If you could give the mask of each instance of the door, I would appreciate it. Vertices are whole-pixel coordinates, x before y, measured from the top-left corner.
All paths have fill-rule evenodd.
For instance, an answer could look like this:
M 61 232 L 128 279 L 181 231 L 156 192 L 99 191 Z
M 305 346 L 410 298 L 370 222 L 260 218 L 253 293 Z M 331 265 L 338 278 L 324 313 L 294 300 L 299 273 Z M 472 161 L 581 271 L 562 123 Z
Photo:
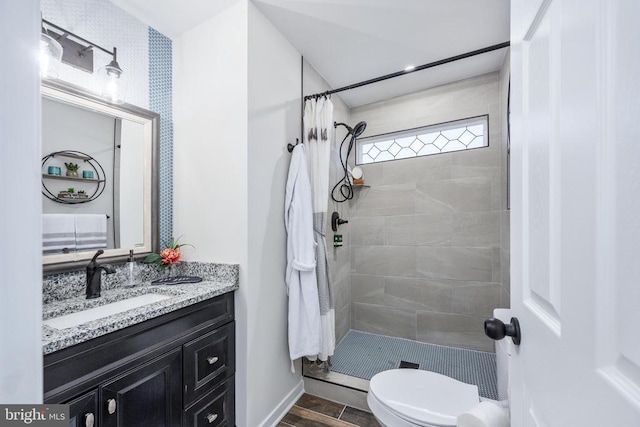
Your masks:
M 513 351 L 510 382 L 512 426 L 604 427 L 613 426 L 640 426 L 640 225 L 640 49 L 639 2 L 635 0 L 513 0 L 512 5 L 511 56 L 512 92 L 511 136 L 512 182 L 512 307 L 522 329 L 522 344 Z
M 182 414 L 182 349 L 178 348 L 107 383 L 100 387 L 101 410 L 101 427 L 180 427 Z

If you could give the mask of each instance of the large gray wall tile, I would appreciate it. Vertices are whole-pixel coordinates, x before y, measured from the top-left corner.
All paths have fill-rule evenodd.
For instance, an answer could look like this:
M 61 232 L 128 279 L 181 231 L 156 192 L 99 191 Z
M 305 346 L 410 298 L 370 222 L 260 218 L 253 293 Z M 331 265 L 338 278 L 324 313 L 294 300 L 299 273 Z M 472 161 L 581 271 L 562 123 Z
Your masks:
M 509 290 L 505 287 L 503 286 L 501 290 L 501 296 L 500 307 L 506 308 L 510 308 L 511 307 L 510 300 L 510 294 Z
M 373 164 L 368 164 L 359 166 L 363 171 L 363 178 L 366 185 L 376 186 L 384 184 L 383 173 L 383 167 L 384 163 L 375 163 Z
M 396 246 L 372 246 L 370 247 L 353 247 L 352 273 L 359 274 L 408 277 L 416 276 L 416 252 L 414 247 Z
M 351 245 L 356 246 L 383 245 L 384 243 L 384 216 L 375 216 L 373 217 L 353 217 L 349 219 L 351 228 Z
M 451 246 L 498 246 L 500 243 L 500 211 L 490 212 L 458 213 L 453 215 L 453 234 L 451 241 Z
M 417 312 L 417 337 L 419 341 L 448 346 L 494 352 L 494 342 L 484 334 L 484 317 L 428 312 Z
M 415 213 L 416 202 L 415 197 L 416 183 L 406 183 L 408 184 L 376 186 L 358 191 L 356 195 L 357 200 L 352 215 L 361 217 L 368 216 L 401 215 Z
M 500 258 L 501 282 L 507 291 L 510 291 L 510 255 L 508 250 L 501 248 L 500 251 Z
M 388 308 L 382 306 L 353 303 L 355 307 L 355 316 L 354 329 L 356 330 L 416 340 L 416 313 L 411 311 Z
M 336 312 L 336 328 L 335 332 L 336 336 L 336 344 L 338 344 L 351 328 L 351 309 L 350 305 L 349 305 Z
M 473 167 L 480 167 L 485 168 L 492 167 L 500 169 L 500 156 L 499 141 L 494 141 L 491 137 L 490 141 L 499 145 L 495 146 L 485 147 L 470 150 L 453 152 L 451 162 L 452 166 Z
M 417 310 L 447 312 L 451 312 L 451 293 L 452 289 L 451 284 L 445 282 L 422 279 L 412 279 L 396 277 L 386 277 L 384 280 L 384 306 L 408 310 Z
M 503 289 L 500 283 L 471 282 L 466 284 L 460 283 L 451 290 L 451 298 L 452 302 L 451 309 L 452 313 L 491 317 L 494 309 L 501 306 L 501 293 Z
M 500 176 L 493 176 L 492 179 L 491 203 L 492 210 L 499 211 L 502 207 L 502 181 Z
M 383 169 L 383 178 L 384 184 L 402 184 L 412 182 L 438 180 L 451 178 L 451 154 L 443 154 L 390 161 L 382 163 Z
M 474 212 L 492 211 L 492 192 L 491 177 L 475 177 L 473 178 L 465 178 L 437 181 L 422 181 L 417 184 L 416 205 L 416 213 Z
M 339 281 L 333 281 L 333 286 L 335 301 L 335 306 L 336 310 L 339 310 L 350 304 L 351 300 L 351 292 L 350 279 L 348 276 L 345 280 Z
M 384 305 L 384 279 L 382 276 L 366 275 L 353 274 L 351 277 L 351 302 Z
M 433 215 L 421 215 L 391 216 L 385 217 L 384 226 L 384 243 L 387 245 L 410 245 L 414 246 L 433 245 L 450 245 L 452 234 L 452 218 L 450 214 L 437 214 Z
M 501 249 L 498 247 L 492 247 L 492 282 L 500 282 L 502 273 L 501 264 Z
M 421 277 L 443 279 L 463 280 L 489 282 L 493 281 L 492 271 L 493 263 L 493 252 L 491 248 L 451 247 L 418 247 L 416 250 L 416 262 L 418 273 Z
M 501 169 L 500 158 L 500 151 L 489 147 L 485 147 L 466 151 L 455 152 L 451 153 L 452 158 L 451 169 L 451 178 L 462 178 L 483 176 L 485 177 L 500 176 Z

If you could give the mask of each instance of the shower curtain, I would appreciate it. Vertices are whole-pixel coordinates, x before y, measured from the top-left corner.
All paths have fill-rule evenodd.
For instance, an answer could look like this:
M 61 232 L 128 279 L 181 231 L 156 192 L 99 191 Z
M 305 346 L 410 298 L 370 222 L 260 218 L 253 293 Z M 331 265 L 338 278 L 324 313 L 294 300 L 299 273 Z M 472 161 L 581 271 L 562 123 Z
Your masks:
M 333 134 L 333 105 L 330 99 L 323 98 L 307 100 L 305 104 L 304 117 L 304 138 L 307 149 L 308 170 L 313 194 L 313 212 L 314 234 L 316 245 L 316 271 L 322 330 L 322 341 L 321 350 L 317 357 L 307 357 L 311 360 L 329 361 L 334 352 L 335 346 L 335 303 L 328 265 L 327 249 L 325 236 L 326 230 L 329 189 L 329 175 L 331 138 Z M 329 363 L 324 367 L 328 368 Z

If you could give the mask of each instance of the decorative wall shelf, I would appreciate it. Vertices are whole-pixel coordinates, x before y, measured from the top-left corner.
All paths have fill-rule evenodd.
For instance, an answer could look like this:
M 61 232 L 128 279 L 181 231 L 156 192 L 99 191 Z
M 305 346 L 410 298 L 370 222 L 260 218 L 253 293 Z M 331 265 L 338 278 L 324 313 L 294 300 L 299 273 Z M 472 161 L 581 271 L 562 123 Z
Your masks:
M 86 182 L 105 182 L 105 180 L 103 179 L 81 178 L 83 177 L 73 177 L 58 175 L 54 175 L 42 173 L 42 177 L 48 179 L 68 180 Z
M 87 203 L 96 199 L 103 193 L 106 185 L 105 172 L 99 162 L 92 157 L 79 151 L 66 150 L 51 153 L 42 158 L 42 166 L 43 170 L 42 177 L 43 195 L 52 201 L 63 204 L 74 204 Z M 93 171 L 94 178 L 85 178 L 78 176 L 55 175 L 43 172 L 48 168 L 48 162 L 57 157 L 61 157 L 82 160 L 84 166 Z M 75 192 L 70 194 L 62 191 L 55 195 L 47 186 L 45 181 L 49 179 L 71 181 L 80 184 L 95 186 L 93 192 L 86 192 L 87 196 L 81 196 Z

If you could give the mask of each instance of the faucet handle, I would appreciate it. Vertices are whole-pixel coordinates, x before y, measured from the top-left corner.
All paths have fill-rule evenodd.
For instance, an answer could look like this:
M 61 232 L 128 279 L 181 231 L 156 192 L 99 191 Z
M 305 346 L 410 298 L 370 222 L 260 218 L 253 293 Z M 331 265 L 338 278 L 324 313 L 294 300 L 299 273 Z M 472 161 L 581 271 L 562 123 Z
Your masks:
M 91 260 L 89 264 L 90 265 L 95 265 L 96 261 L 97 258 L 104 253 L 104 250 L 100 249 L 95 253 L 95 254 Z
M 105 272 L 107 274 L 112 274 L 116 272 L 116 270 L 112 265 L 108 264 L 104 264 L 100 266 Z

